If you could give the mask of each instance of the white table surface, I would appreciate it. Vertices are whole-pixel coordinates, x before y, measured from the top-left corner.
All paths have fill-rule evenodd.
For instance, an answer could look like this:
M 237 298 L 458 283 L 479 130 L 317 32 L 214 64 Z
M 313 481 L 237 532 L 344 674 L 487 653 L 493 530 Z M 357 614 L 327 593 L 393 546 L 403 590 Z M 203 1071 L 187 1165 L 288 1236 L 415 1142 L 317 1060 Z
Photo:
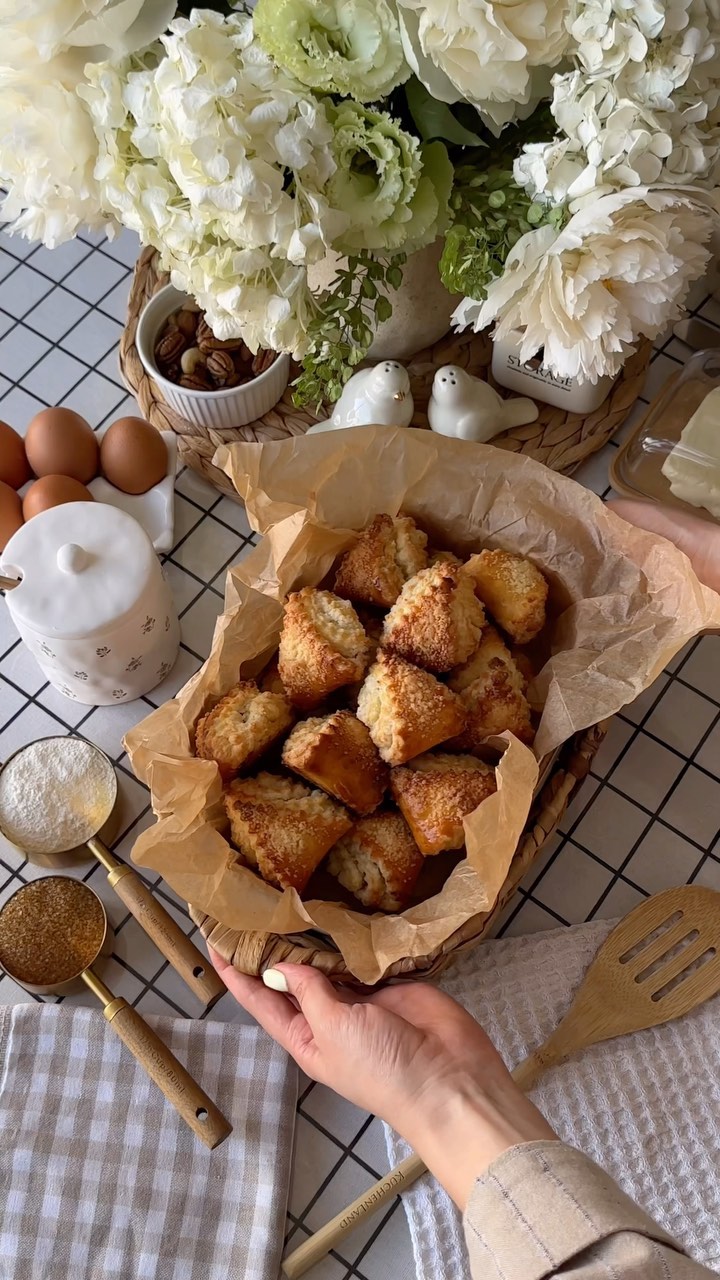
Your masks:
M 625 913 L 650 893 L 675 884 L 693 882 L 720 888 L 720 637 L 709 636 L 690 644 L 642 697 L 615 719 L 588 778 L 553 839 L 504 914 L 498 932 L 516 934 Z M 80 238 L 52 252 L 0 234 L 0 417 L 22 432 L 41 406 L 59 404 L 78 410 L 97 428 L 138 407 L 122 386 L 116 354 L 138 242 L 129 232 L 110 243 L 101 236 Z M 177 481 L 175 545 L 166 562 L 182 623 L 182 648 L 174 672 L 145 699 L 118 707 L 91 708 L 69 701 L 51 688 L 18 638 L 4 605 L 0 603 L 0 759 L 36 737 L 73 731 L 98 744 L 116 761 L 122 797 L 122 826 L 114 852 L 128 860 L 137 835 L 153 822 L 146 790 L 134 779 L 121 746 L 123 732 L 179 689 L 206 657 L 222 599 L 225 570 L 245 554 L 252 542 L 243 507 L 218 494 L 191 471 L 183 470 Z M 381 1125 L 321 1087 L 305 1081 L 299 1101 L 293 1183 L 290 1192 L 289 1239 L 294 1247 L 353 1199 L 388 1166 Z M 102 895 L 118 937 L 109 971 L 112 988 L 143 1011 L 198 1017 L 200 1007 L 108 888 L 101 867 L 76 872 Z M 404 1215 L 397 1200 L 311 1273 L 313 1280 L 407 1280 L 415 1274 Z M 672 336 L 656 351 L 643 395 L 647 402 L 690 351 Z M 38 872 L 0 839 L 0 903 Z M 608 466 L 618 442 L 607 445 L 576 473 L 576 478 L 604 496 L 609 493 Z M 189 935 L 196 933 L 183 903 L 153 875 L 146 877 Z M 30 999 L 8 977 L 0 977 L 0 1003 Z M 231 1019 L 241 1016 L 227 995 L 212 1010 L 209 1017 Z M 720 304 L 708 298 L 698 313 L 720 328 Z M 619 441 L 643 409 L 641 404 L 620 433 Z

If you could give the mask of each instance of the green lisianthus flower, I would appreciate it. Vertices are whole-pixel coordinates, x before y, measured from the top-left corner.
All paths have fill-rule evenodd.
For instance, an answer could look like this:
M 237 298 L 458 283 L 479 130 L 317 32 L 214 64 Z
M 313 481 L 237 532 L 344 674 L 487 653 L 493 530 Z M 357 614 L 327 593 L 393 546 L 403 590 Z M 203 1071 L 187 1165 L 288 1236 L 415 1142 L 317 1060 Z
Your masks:
M 410 70 L 404 58 L 399 27 L 395 13 L 386 0 L 258 0 L 253 16 L 254 31 L 262 47 L 286 71 L 307 87 L 324 92 L 349 96 L 361 102 L 373 101 L 385 96 L 410 76 Z
M 453 177 L 453 169 L 443 143 L 422 144 L 389 115 L 346 101 L 329 113 L 335 133 L 331 147 L 337 168 L 326 187 L 325 195 L 331 207 L 349 216 L 349 225 L 332 246 L 342 254 L 365 250 L 376 252 L 412 252 L 432 242 L 449 223 L 449 200 Z

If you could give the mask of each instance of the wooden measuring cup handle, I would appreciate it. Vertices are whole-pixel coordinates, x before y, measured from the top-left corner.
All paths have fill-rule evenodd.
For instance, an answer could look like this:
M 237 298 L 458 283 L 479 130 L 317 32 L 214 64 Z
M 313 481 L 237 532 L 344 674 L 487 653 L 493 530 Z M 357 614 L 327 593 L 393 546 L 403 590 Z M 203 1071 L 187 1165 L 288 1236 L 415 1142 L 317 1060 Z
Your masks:
M 143 1020 L 139 1013 L 122 998 L 115 998 L 103 1010 L 105 1018 L 129 1050 L 200 1140 L 212 1150 L 232 1133 L 232 1126 L 166 1046 Z
M 113 858 L 114 868 L 108 872 L 108 882 L 146 933 L 190 989 L 204 1004 L 208 1004 L 226 992 L 226 987 L 208 959 L 200 952 L 138 876 L 126 864 L 118 863 Z M 100 843 L 95 839 L 88 843 L 94 853 L 99 856 L 95 846 Z

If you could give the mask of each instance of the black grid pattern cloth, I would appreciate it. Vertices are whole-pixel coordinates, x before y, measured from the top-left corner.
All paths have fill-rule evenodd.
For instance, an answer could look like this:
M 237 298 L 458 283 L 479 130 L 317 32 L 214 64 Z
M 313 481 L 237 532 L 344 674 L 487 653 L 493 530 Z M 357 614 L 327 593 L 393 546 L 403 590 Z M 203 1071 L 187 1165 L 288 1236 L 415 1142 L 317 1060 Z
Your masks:
M 244 1025 L 148 1018 L 159 1034 L 231 1121 L 234 1132 L 212 1153 L 199 1142 L 94 1009 L 28 1005 L 0 1008 L 0 1272 L 3 1280 L 225 1280 L 277 1280 L 288 1189 L 297 1077 L 293 1063 L 260 1029 Z

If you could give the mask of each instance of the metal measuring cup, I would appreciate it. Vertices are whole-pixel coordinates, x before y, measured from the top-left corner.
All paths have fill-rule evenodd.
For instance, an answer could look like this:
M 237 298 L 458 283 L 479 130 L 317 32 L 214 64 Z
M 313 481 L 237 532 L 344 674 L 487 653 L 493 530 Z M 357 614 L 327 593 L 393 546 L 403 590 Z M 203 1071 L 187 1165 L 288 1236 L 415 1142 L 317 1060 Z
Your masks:
M 68 975 L 66 970 L 48 976 L 59 980 L 40 983 L 27 981 L 8 959 L 6 948 L 0 959 L 7 975 L 25 990 L 36 995 L 67 995 L 87 987 L 101 1003 L 106 1021 L 195 1134 L 209 1149 L 215 1149 L 232 1131 L 232 1127 L 217 1107 L 138 1013 L 124 998 L 115 996 L 93 969 L 98 960 L 111 952 L 114 935 L 101 899 L 89 886 L 68 876 L 49 876 L 25 885 L 12 894 L 0 910 L 0 921 L 12 903 L 25 899 L 31 927 L 34 923 L 33 912 L 37 917 L 35 924 L 38 933 L 43 927 L 43 917 L 36 902 L 39 885 L 45 888 L 53 879 L 73 888 L 69 891 L 79 904 L 100 913 L 104 926 L 101 942 L 92 955 L 82 954 L 82 967 Z M 73 920 L 67 919 L 67 934 L 71 935 Z
M 50 852 L 34 853 L 18 846 L 0 824 L 0 831 L 31 862 L 47 868 L 60 869 L 79 865 L 94 856 L 108 872 L 108 882 L 144 931 L 152 940 L 169 963 L 195 995 L 206 1005 L 224 994 L 226 989 L 213 967 L 130 867 L 120 862 L 112 855 L 105 842 L 116 834 L 118 822 L 118 782 L 113 762 L 101 749 L 83 739 L 84 744 L 95 752 L 105 771 L 105 786 L 108 799 L 105 812 L 97 820 L 98 828 L 83 844 L 70 848 L 57 848 Z M 74 740 L 72 735 L 37 740 L 55 742 L 57 751 L 62 751 L 62 744 Z M 0 768 L 0 773 L 32 744 L 27 744 L 8 758 Z

